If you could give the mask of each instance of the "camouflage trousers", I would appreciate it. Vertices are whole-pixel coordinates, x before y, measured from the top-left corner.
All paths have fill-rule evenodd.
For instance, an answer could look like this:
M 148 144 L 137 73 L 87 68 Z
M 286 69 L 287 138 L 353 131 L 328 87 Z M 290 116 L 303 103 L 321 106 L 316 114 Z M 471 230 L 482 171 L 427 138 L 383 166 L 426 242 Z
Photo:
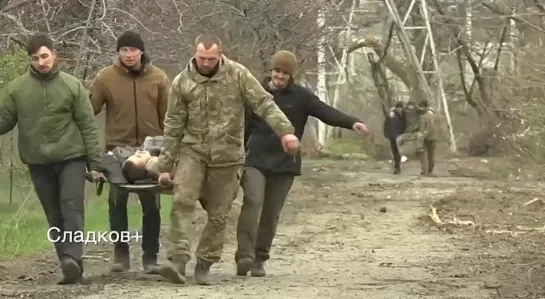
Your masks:
M 435 159 L 436 141 L 434 140 L 424 140 L 424 149 L 420 154 L 419 152 L 419 157 L 421 165 L 421 174 L 425 175 L 432 174 L 434 169 L 435 163 Z
M 405 133 L 397 137 L 396 141 L 400 154 L 406 156 L 413 156 L 417 155 L 423 151 L 424 135 L 418 131 L 413 133 Z
M 242 171 L 242 166 L 217 167 L 210 167 L 205 163 L 189 155 L 181 154 L 178 160 L 174 181 L 174 186 L 172 198 L 172 207 L 170 215 L 171 222 L 169 234 L 170 247 L 167 251 L 167 258 L 175 263 L 187 263 L 191 256 L 191 240 L 195 230 L 194 219 L 194 213 L 197 202 L 201 196 L 205 203 L 208 218 L 197 247 L 196 256 L 201 259 L 214 263 L 221 260 L 227 223 L 232 204 L 238 193 Z

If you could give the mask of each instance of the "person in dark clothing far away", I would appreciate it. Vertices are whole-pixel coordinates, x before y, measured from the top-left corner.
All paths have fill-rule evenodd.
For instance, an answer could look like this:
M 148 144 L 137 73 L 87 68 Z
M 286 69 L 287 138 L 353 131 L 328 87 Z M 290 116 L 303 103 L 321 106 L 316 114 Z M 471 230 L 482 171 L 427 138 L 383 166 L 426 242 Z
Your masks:
M 242 179 L 242 187 L 244 192 L 242 209 L 239 217 L 237 230 L 238 248 L 235 257 L 237 265 L 237 275 L 245 276 L 250 272 L 252 276 L 260 277 L 265 276 L 264 262 L 269 259 L 269 254 L 282 208 L 288 194 L 291 188 L 295 177 L 301 174 L 301 157 L 285 153 L 281 145 L 279 138 L 264 121 L 253 113 L 249 113 L 247 118 L 245 135 L 247 148 L 245 163 L 245 172 Z M 345 114 L 327 105 L 306 88 L 294 83 L 293 77 L 296 72 L 297 62 L 295 55 L 287 51 L 279 51 L 272 57 L 270 67 L 272 74 L 271 78 L 265 83 L 265 89 L 274 96 L 274 100 L 294 126 L 297 138 L 301 139 L 309 116 L 316 117 L 328 125 L 353 130 L 359 133 L 368 133 L 368 127 L 356 118 Z
M 0 135 L 8 134 L 17 124 L 18 130 L 19 155 L 23 163 L 27 164 L 35 191 L 45 213 L 49 227 L 49 240 L 53 242 L 59 260 L 61 264 L 62 277 L 57 284 L 71 284 L 81 281 L 83 271 L 82 256 L 84 243 L 77 240 L 76 236 L 83 236 L 84 226 L 84 211 L 85 185 L 88 168 L 92 182 L 102 179 L 99 142 L 93 113 L 86 90 L 78 79 L 60 70 L 57 64 L 57 53 L 52 39 L 44 34 L 38 33 L 30 37 L 26 47 L 31 66 L 27 72 L 9 83 L 0 93 Z
M 405 123 L 404 106 L 403 102 L 397 102 L 394 107 L 390 112 L 384 123 L 384 135 L 390 142 L 391 150 L 393 155 L 394 167 L 394 174 L 399 174 L 401 171 L 401 156 L 396 142 L 396 138 L 400 135 L 404 133 L 405 129 Z
M 95 115 L 100 113 L 104 105 L 106 106 L 106 152 L 118 146 L 126 146 L 139 148 L 147 136 L 161 136 L 163 132 L 163 124 L 168 103 L 169 81 L 165 72 L 151 64 L 145 50 L 144 43 L 138 33 L 128 30 L 117 39 L 117 51 L 119 55 L 114 64 L 103 69 L 98 73 L 90 88 L 90 96 Z M 142 260 L 145 272 L 149 274 L 158 274 L 159 265 L 158 260 L 160 227 L 161 223 L 160 212 L 160 195 L 149 191 L 142 191 L 138 193 L 143 212 L 142 225 L 142 245 L 143 253 Z M 109 212 L 110 230 L 119 232 L 128 231 L 127 203 L 129 195 L 128 191 L 110 184 L 109 201 Z M 111 271 L 120 272 L 130 269 L 129 243 L 118 242 L 114 246 L 114 259 Z

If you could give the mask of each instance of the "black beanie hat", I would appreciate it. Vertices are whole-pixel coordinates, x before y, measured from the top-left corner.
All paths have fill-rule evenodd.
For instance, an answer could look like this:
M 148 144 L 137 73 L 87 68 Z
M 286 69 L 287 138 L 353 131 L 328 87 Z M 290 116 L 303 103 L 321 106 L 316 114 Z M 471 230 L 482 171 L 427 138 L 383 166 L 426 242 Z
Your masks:
M 119 51 L 121 47 L 133 47 L 139 49 L 143 52 L 145 51 L 144 42 L 141 38 L 139 34 L 133 31 L 130 30 L 125 32 L 117 39 L 117 46 L 116 51 Z

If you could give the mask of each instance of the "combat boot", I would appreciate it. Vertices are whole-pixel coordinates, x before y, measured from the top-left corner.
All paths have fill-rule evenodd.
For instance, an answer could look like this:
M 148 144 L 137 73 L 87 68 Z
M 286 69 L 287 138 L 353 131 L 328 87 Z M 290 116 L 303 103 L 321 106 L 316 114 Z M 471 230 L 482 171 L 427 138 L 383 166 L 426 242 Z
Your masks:
M 246 257 L 245 258 L 241 258 L 241 259 L 237 261 L 237 270 L 236 275 L 239 276 L 246 276 L 254 264 L 254 260 L 252 258 Z
M 208 261 L 206 261 L 200 258 L 197 258 L 197 261 L 195 266 L 194 277 L 197 284 L 202 285 L 210 285 L 209 275 L 210 267 L 211 267 L 213 263 Z
M 257 260 L 254 264 L 250 271 L 251 272 L 251 276 L 256 277 L 262 277 L 266 276 L 266 271 L 264 268 L 264 262 L 259 260 Z
M 186 279 L 185 275 L 186 273 L 186 261 L 177 261 L 170 258 L 168 262 L 158 268 L 158 274 L 172 282 L 176 284 L 186 284 Z
M 401 171 L 401 167 L 400 163 L 401 164 L 399 160 L 394 159 L 394 172 L 392 173 L 397 174 L 399 174 Z
M 428 170 L 428 175 L 431 176 L 435 177 L 436 176 L 433 171 L 434 171 L 434 167 L 429 167 Z
M 113 263 L 111 267 L 111 272 L 121 272 L 128 271 L 130 268 L 130 258 L 129 245 L 126 243 L 117 243 L 119 244 L 115 244 L 114 251 L 114 258 Z
M 63 285 L 74 284 L 81 281 L 82 277 L 82 268 L 78 262 L 73 259 L 69 257 L 64 257 L 61 261 L 61 267 L 62 275 L 61 279 L 56 284 Z
M 158 260 L 157 255 L 148 255 L 144 254 L 142 257 L 142 261 L 145 274 L 151 274 L 155 275 L 159 274 L 160 265 L 158 264 Z

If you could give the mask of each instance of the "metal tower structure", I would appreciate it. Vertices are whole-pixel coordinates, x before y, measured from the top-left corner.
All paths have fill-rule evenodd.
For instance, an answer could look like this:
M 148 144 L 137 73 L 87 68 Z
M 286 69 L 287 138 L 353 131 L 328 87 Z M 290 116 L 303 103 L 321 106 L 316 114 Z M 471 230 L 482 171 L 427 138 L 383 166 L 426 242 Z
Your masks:
M 352 38 L 353 31 L 359 27 L 354 23 L 354 19 L 360 16 L 366 16 L 370 11 L 368 6 L 372 5 L 383 4 L 383 0 L 350 0 L 351 6 L 345 5 L 349 2 L 340 1 L 336 7 L 332 7 L 320 11 L 317 19 L 317 26 L 322 29 L 326 24 L 327 19 L 341 16 L 345 24 L 338 26 L 328 26 L 326 29 L 331 30 L 339 31 L 346 43 L 343 48 L 340 61 L 335 58 L 335 53 L 331 47 L 326 45 L 325 36 L 322 35 L 318 44 L 317 54 L 318 72 L 307 72 L 307 74 L 316 74 L 318 78 L 317 83 L 317 94 L 320 100 L 329 104 L 334 107 L 336 106 L 340 95 L 339 87 L 346 82 L 346 69 L 348 65 L 348 48 L 349 44 L 346 42 Z M 326 140 L 330 137 L 333 131 L 333 127 L 328 127 L 321 121 L 317 120 L 318 125 L 317 127 L 318 143 L 325 145 Z M 326 54 L 328 49 L 330 51 L 335 61 L 336 67 L 334 71 L 327 71 L 326 62 Z M 326 83 L 330 77 L 335 77 L 335 82 L 329 85 L 335 87 L 332 98 L 329 94 Z
M 397 31 L 400 42 L 408 59 L 417 72 L 417 77 L 419 85 L 430 101 L 432 103 L 437 102 L 432 98 L 438 93 L 441 99 L 438 102 L 437 112 L 444 110 L 445 115 L 449 132 L 449 143 L 451 151 L 455 152 L 457 148 L 453 130 L 447 101 L 441 76 L 441 72 L 437 57 L 436 47 L 433 36 L 430 23 L 428 6 L 426 0 L 411 0 L 405 15 L 401 17 L 394 0 L 384 0 L 390 14 L 397 26 Z M 419 60 L 410 40 L 408 33 L 411 30 L 423 30 L 426 32 L 425 37 L 425 44 Z M 405 26 L 409 17 L 415 9 L 420 9 L 425 26 Z M 427 71 L 423 71 L 423 65 L 425 54 L 429 49 L 433 64 L 433 70 Z M 428 82 L 425 75 L 427 73 L 434 74 L 438 82 L 437 93 L 432 92 L 430 82 Z

